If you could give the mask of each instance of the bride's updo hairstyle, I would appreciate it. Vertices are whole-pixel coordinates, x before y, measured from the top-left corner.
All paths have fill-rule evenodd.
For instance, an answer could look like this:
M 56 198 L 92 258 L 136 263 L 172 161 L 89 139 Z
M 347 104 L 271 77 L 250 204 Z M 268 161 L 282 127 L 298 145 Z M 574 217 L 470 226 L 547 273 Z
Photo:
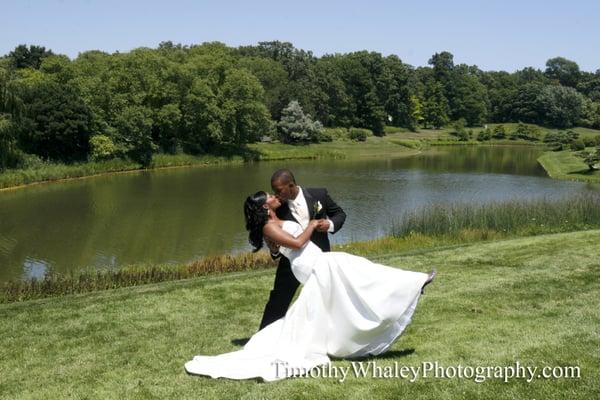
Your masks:
M 267 199 L 267 193 L 263 191 L 259 191 L 253 195 L 248 196 L 244 204 L 244 211 L 246 226 L 246 228 L 249 232 L 249 242 L 254 247 L 253 252 L 256 252 L 262 248 L 263 244 L 263 234 L 262 230 L 268 219 L 268 210 L 263 207 Z

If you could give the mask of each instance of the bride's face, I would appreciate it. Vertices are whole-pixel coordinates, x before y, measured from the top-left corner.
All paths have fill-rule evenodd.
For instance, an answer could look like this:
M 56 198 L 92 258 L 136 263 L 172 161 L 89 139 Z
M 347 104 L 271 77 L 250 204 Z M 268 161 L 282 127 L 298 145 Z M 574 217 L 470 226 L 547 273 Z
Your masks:
M 281 202 L 280 201 L 276 196 L 269 194 L 267 196 L 266 205 L 269 209 L 274 210 L 281 206 Z

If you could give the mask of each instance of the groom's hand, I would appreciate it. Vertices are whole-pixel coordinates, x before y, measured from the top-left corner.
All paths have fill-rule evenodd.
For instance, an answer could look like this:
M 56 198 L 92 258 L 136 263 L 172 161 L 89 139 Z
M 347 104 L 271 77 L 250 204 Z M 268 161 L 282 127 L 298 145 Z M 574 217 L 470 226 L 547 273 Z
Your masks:
M 278 254 L 279 252 L 279 245 L 278 245 L 274 242 L 266 238 L 264 240 L 272 255 L 273 254 Z
M 318 219 L 318 224 L 316 228 L 317 231 L 322 232 L 328 232 L 329 227 L 330 225 L 330 221 L 326 219 L 320 219 L 319 221 Z

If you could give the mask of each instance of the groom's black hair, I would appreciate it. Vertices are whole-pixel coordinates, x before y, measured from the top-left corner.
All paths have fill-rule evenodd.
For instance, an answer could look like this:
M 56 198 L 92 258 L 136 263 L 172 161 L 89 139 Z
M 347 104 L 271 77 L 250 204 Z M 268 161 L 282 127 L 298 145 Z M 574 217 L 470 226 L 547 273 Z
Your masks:
M 280 181 L 285 184 L 292 182 L 296 184 L 295 178 L 292 172 L 288 169 L 280 169 L 276 171 L 275 171 L 272 176 L 271 178 L 271 182 Z

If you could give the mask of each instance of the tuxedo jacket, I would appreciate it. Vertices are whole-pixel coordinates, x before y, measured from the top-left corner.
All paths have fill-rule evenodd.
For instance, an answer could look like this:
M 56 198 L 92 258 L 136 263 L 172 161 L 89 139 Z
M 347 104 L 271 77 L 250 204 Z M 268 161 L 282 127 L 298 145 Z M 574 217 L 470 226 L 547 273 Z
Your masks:
M 330 197 L 326 189 L 322 188 L 307 188 L 301 187 L 308 207 L 309 220 L 314 219 L 320 219 L 328 217 L 334 223 L 334 231 L 331 233 L 335 233 L 341 229 L 346 219 L 346 215 L 342 208 L 335 203 Z M 330 245 L 328 232 L 319 232 L 315 230 L 311 237 L 311 241 L 315 243 L 322 250 L 326 252 L 330 250 Z M 286 201 L 276 210 L 276 214 L 280 219 L 298 222 L 294 217 Z M 315 205 L 320 201 L 322 208 L 317 214 Z

